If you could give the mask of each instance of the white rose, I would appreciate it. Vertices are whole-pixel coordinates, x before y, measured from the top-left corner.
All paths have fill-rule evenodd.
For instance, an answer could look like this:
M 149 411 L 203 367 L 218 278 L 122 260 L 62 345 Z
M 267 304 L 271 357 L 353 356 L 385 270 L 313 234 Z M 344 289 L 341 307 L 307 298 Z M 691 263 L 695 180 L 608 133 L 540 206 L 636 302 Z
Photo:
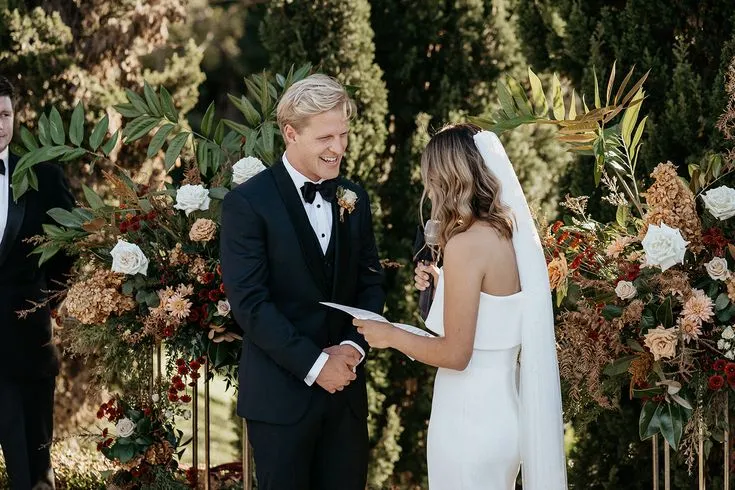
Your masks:
M 734 360 L 735 358 L 735 354 L 733 351 L 729 351 L 724 354 L 724 356 L 727 358 L 731 360 Z
M 705 264 L 706 269 L 710 277 L 714 280 L 724 280 L 730 277 L 730 273 L 728 269 L 727 260 L 719 257 L 715 257 L 709 262 Z
M 156 403 L 160 400 L 160 396 L 157 394 L 153 394 L 152 397 L 151 396 L 153 402 Z
M 712 215 L 719 220 L 725 220 L 735 215 L 735 190 L 726 186 L 720 186 L 720 187 L 708 190 L 702 197 L 705 206 Z
M 232 168 L 232 182 L 237 185 L 241 184 L 266 169 L 261 160 L 252 156 L 248 156 L 235 163 Z
M 190 410 L 187 410 L 183 412 L 182 417 L 185 419 L 183 420 L 188 420 L 191 418 L 191 414 L 192 415 Z
M 127 418 L 122 418 L 117 422 L 116 427 L 116 432 L 118 437 L 127 437 L 131 436 L 134 432 L 136 427 L 134 422 Z
M 110 253 L 113 259 L 111 271 L 131 275 L 139 274 L 147 275 L 147 269 L 149 262 L 147 258 L 142 251 L 137 245 L 119 239 L 117 243 Z
M 199 184 L 195 185 L 187 184 L 177 190 L 175 208 L 185 211 L 187 216 L 192 212 L 198 210 L 208 210 L 210 202 L 209 192 L 206 188 Z
M 659 226 L 651 224 L 648 228 L 646 235 L 642 241 L 642 245 L 646 255 L 647 265 L 659 265 L 663 272 L 677 263 L 683 263 L 686 247 L 689 242 L 685 241 L 680 233 L 679 229 L 670 227 L 664 223 Z
M 619 298 L 625 300 L 633 298 L 637 295 L 637 291 L 635 287 L 632 282 L 626 281 L 620 281 L 614 290 Z
M 347 189 L 345 189 L 344 193 L 342 197 L 347 206 L 354 206 L 357 200 L 357 195 L 354 191 Z
M 735 330 L 731 327 L 733 326 L 727 326 L 723 331 L 721 335 L 723 339 L 729 340 L 735 338 Z
M 174 416 L 174 412 L 172 410 L 168 409 L 164 411 L 164 416 L 166 419 L 170 419 Z
M 217 312 L 214 314 L 216 315 L 225 317 L 226 316 L 230 313 L 231 307 L 227 299 L 223 300 L 218 301 L 217 306 Z
M 723 339 L 719 339 L 717 343 L 717 347 L 718 349 L 723 350 L 725 349 L 725 342 Z

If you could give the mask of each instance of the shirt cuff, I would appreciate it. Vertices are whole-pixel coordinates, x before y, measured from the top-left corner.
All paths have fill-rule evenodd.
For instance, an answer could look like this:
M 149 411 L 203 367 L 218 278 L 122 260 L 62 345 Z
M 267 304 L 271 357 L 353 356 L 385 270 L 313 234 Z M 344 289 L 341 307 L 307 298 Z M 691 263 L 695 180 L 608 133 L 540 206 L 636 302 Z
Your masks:
M 328 353 L 322 352 L 317 359 L 308 373 L 304 381 L 308 386 L 312 386 L 318 377 L 320 373 L 327 361 L 329 357 Z
M 344 340 L 340 345 L 349 345 L 353 347 L 360 353 L 361 357 L 358 363 L 358 366 L 363 361 L 365 357 L 365 353 L 363 349 L 356 343 L 352 341 L 348 340 Z

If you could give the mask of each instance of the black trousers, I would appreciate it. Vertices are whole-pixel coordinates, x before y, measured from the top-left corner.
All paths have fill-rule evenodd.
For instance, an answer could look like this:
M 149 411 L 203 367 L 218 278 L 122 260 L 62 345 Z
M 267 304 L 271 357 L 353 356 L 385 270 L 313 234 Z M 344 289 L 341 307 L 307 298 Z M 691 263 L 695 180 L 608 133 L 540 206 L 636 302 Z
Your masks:
M 345 392 L 331 394 L 317 387 L 310 406 L 302 419 L 292 425 L 279 425 L 247 420 L 248 436 L 253 449 L 259 490 L 365 490 L 367 476 L 368 450 L 367 420 L 357 417 L 349 406 Z
M 29 379 L 11 379 L 0 377 L 0 442 L 6 465 L 12 490 L 29 490 L 35 488 L 53 488 L 53 473 L 51 469 L 50 449 L 53 432 L 53 413 L 55 378 Z

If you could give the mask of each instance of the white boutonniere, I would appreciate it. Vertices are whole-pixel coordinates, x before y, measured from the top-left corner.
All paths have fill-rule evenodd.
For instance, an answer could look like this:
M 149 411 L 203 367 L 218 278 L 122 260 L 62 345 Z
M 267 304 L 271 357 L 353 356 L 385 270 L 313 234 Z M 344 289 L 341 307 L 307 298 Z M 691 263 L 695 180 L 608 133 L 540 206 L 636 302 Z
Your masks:
M 340 207 L 340 222 L 344 222 L 344 215 L 345 209 L 350 214 L 354 211 L 356 202 L 358 198 L 356 193 L 350 190 L 344 188 L 341 186 L 338 187 L 336 192 L 337 202 Z

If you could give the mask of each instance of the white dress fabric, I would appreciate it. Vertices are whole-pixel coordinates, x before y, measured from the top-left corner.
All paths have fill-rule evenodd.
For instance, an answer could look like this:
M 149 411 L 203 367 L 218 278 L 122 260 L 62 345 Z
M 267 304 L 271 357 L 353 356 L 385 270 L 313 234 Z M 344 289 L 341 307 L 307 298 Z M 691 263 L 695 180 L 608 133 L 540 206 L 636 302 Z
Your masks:
M 427 442 L 429 490 L 513 490 L 519 470 L 520 454 L 519 393 L 518 387 L 521 336 L 523 291 L 509 296 L 495 296 L 481 292 L 473 354 L 465 371 L 438 368 L 435 381 Z M 435 297 L 425 325 L 439 335 L 443 335 L 444 289 L 443 273 L 440 271 Z

